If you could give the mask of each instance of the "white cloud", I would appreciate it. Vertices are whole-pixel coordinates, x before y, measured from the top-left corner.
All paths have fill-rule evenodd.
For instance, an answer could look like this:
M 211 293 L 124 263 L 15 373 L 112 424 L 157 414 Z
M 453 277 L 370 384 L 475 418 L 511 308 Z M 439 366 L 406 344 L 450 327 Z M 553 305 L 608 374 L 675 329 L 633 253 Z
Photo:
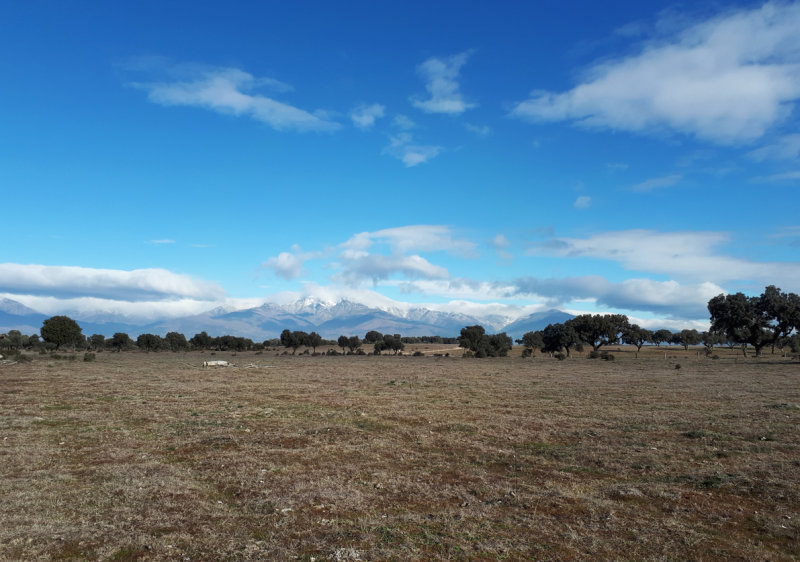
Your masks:
M 281 252 L 278 256 L 270 257 L 263 265 L 268 268 L 273 270 L 275 274 L 287 280 L 294 279 L 300 276 L 303 266 L 304 260 L 300 257 L 289 252 Z
M 760 137 L 771 127 L 787 118 L 800 92 L 800 4 L 768 3 L 757 9 L 730 12 L 689 27 L 667 40 L 645 45 L 638 55 L 599 63 L 590 69 L 582 83 L 567 92 L 534 91 L 530 99 L 518 104 L 512 112 L 515 116 L 536 121 L 572 121 L 583 126 L 640 132 L 676 131 L 722 144 L 730 144 L 751 141 Z
M 356 286 L 364 281 L 371 280 L 374 284 L 397 273 L 408 279 L 445 279 L 449 277 L 449 273 L 446 268 L 431 263 L 420 255 L 390 255 L 366 254 L 355 257 L 345 258 L 342 261 L 344 268 L 342 272 L 334 276 L 334 279 Z
M 423 100 L 417 97 L 411 99 L 412 105 L 427 113 L 459 114 L 471 108 L 476 107 L 476 104 L 465 101 L 460 93 L 458 80 L 460 69 L 466 62 L 471 53 L 470 51 L 443 58 L 430 58 L 417 67 L 417 71 L 426 80 L 426 89 L 431 97 Z
M 712 283 L 705 283 L 682 285 L 675 281 L 657 281 L 645 278 L 628 279 L 618 283 L 613 283 L 600 276 L 583 276 L 579 277 L 540 279 L 531 277 L 516 280 L 512 294 L 545 299 L 549 307 L 562 306 L 573 301 L 590 300 L 600 306 L 615 309 L 645 311 L 689 318 L 702 318 L 708 316 L 707 303 L 711 298 L 725 291 L 719 285 Z
M 174 244 L 176 240 L 170 239 L 154 239 L 149 241 L 150 244 L 160 245 L 167 244 Z
M 510 242 L 505 235 L 501 234 L 497 234 L 496 236 L 491 239 L 491 244 L 495 249 L 499 250 L 507 248 L 510 246 Z
M 509 262 L 514 259 L 514 255 L 506 249 L 510 246 L 510 243 L 506 237 L 501 234 L 499 234 L 492 239 L 491 244 L 498 256 L 504 261 Z
M 47 295 L 59 298 L 91 297 L 130 301 L 175 299 L 184 298 L 207 300 L 217 300 L 225 294 L 219 285 L 162 269 L 114 270 L 67 266 L 28 265 L 9 263 L 0 264 L 0 291 L 30 295 Z
M 730 240 L 728 234 L 717 232 L 695 232 L 689 231 L 664 233 L 650 230 L 637 229 L 599 233 L 587 238 L 555 238 L 532 247 L 528 253 L 535 255 L 551 255 L 568 258 L 582 257 L 604 259 L 620 263 L 625 269 L 655 274 L 666 274 L 679 281 L 721 284 L 727 282 L 774 284 L 793 291 L 800 289 L 800 262 L 756 262 L 719 254 L 717 248 Z
M 789 182 L 794 182 L 800 180 L 800 170 L 792 171 L 754 178 L 756 181 L 767 182 L 774 182 L 778 183 Z
M 383 117 L 385 113 L 385 106 L 376 103 L 368 106 L 362 105 L 355 108 L 351 111 L 350 116 L 355 126 L 363 130 L 367 130 L 373 127 L 376 120 Z
M 408 167 L 413 167 L 426 162 L 436 157 L 441 151 L 443 147 L 431 145 L 422 145 L 414 144 L 412 134 L 405 132 L 401 132 L 394 136 L 390 136 L 390 145 L 383 149 L 383 154 L 387 154 L 402 161 Z
M 379 242 L 387 243 L 394 252 L 401 253 L 427 251 L 444 251 L 468 257 L 474 257 L 475 244 L 463 238 L 454 237 L 451 227 L 443 225 L 410 225 L 401 227 L 388 228 L 372 232 L 363 232 L 355 235 L 341 245 L 344 248 L 351 250 L 355 249 L 364 250 Z
M 276 256 L 268 258 L 261 266 L 272 270 L 274 274 L 284 279 L 289 280 L 298 278 L 302 273 L 305 262 L 309 260 L 320 256 L 320 252 L 303 252 L 299 246 L 294 245 L 291 252 L 281 252 Z
M 397 287 L 401 292 L 410 294 L 415 293 L 453 299 L 469 299 L 478 301 L 501 300 L 506 300 L 513 297 L 515 286 L 511 283 L 506 283 L 490 281 L 481 281 L 465 278 L 454 278 L 450 279 L 429 279 L 393 281 L 387 281 L 382 284 Z
M 749 156 L 756 161 L 773 160 L 795 160 L 800 158 L 800 134 L 789 134 L 783 136 L 773 143 L 762 147 L 749 153 Z
M 220 113 L 241 116 L 247 116 L 264 123 L 276 130 L 315 131 L 333 131 L 339 128 L 339 124 L 331 120 L 321 110 L 313 113 L 251 91 L 263 87 L 285 91 L 289 88 L 283 83 L 269 79 L 259 79 L 244 71 L 234 68 L 206 67 L 178 65 L 155 70 L 166 71 L 169 76 L 167 81 L 155 82 L 138 82 L 131 85 L 146 91 L 150 101 L 167 106 L 192 106 L 206 108 Z
M 587 196 L 579 196 L 573 204 L 573 207 L 577 209 L 585 209 L 590 207 L 591 203 L 591 197 Z
M 132 301 L 93 297 L 82 297 L 62 298 L 51 296 L 5 293 L 0 293 L 0 299 L 7 298 L 18 302 L 40 313 L 49 315 L 64 314 L 74 316 L 78 319 L 109 315 L 123 317 L 122 320 L 131 322 L 154 321 L 167 318 L 176 318 L 201 314 L 220 307 L 230 311 L 252 308 L 262 305 L 265 301 L 263 298 L 251 299 L 224 298 L 219 300 L 191 299 L 187 298 L 164 300 L 148 300 Z
M 492 133 L 492 129 L 487 125 L 482 125 L 482 126 L 466 123 L 465 126 L 466 130 L 477 134 L 482 136 L 486 136 Z
M 631 191 L 642 192 L 649 192 L 655 189 L 673 186 L 678 183 L 683 179 L 683 175 L 674 174 L 668 176 L 648 179 L 631 187 Z
M 463 257 L 476 257 L 475 244 L 454 234 L 451 228 L 443 225 L 411 225 L 368 232 L 357 233 L 345 241 L 322 252 L 305 252 L 296 245 L 288 252 L 283 252 L 267 260 L 263 265 L 287 280 L 296 279 L 301 275 L 305 262 L 311 258 L 329 257 L 335 259 L 335 273 L 330 278 L 335 282 L 357 287 L 369 283 L 374 284 L 397 276 L 406 280 L 435 279 L 447 279 L 451 276 L 446 268 L 431 262 L 419 254 L 425 252 L 445 252 Z
M 403 130 L 408 130 L 412 129 L 416 127 L 416 123 L 405 115 L 397 114 L 393 120 L 393 125 L 397 128 Z
M 629 167 L 629 165 L 625 163 L 607 163 L 605 168 L 611 172 L 621 172 L 626 171 Z

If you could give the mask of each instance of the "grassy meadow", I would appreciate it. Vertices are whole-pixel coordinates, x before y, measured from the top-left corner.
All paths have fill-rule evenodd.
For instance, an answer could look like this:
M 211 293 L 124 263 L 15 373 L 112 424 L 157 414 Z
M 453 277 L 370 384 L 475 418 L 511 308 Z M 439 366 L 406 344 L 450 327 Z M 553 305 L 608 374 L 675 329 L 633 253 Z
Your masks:
M 93 363 L 31 354 L 31 361 L 0 365 L 0 560 L 518 560 L 798 560 L 800 546 L 800 363 L 775 355 L 744 359 L 725 349 L 715 361 L 694 349 L 649 349 L 640 354 L 614 348 L 615 361 L 589 360 L 584 352 L 562 362 L 549 357 L 488 359 L 464 359 L 449 346 L 409 346 L 405 356 L 279 356 L 275 353 L 99 353 Z M 235 368 L 201 368 L 203 360 L 233 360 Z M 407 355 L 422 348 L 426 357 Z

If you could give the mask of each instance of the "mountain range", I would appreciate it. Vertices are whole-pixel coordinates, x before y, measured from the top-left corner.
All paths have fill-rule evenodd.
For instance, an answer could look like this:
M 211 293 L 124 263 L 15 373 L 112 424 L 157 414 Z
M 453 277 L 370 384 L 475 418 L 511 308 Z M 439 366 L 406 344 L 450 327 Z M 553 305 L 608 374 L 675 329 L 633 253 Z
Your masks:
M 361 335 L 373 330 L 383 333 L 399 333 L 405 336 L 457 336 L 463 327 L 480 324 L 490 333 L 504 331 L 514 338 L 520 338 L 524 332 L 542 329 L 548 324 L 563 322 L 573 317 L 568 313 L 553 309 L 514 319 L 496 315 L 480 317 L 466 314 L 442 312 L 420 307 L 407 309 L 393 308 L 381 309 L 344 299 L 334 302 L 325 302 L 311 297 L 283 305 L 268 303 L 254 308 L 232 311 L 220 307 L 198 315 L 158 320 L 154 322 L 138 322 L 116 315 L 65 313 L 79 323 L 85 335 L 100 334 L 108 337 L 117 332 L 124 332 L 135 338 L 142 333 L 165 334 L 172 331 L 183 333 L 188 338 L 204 330 L 211 336 L 231 335 L 250 338 L 257 341 L 278 337 L 282 330 L 316 331 L 324 338 L 335 339 L 340 335 Z M 37 333 L 47 316 L 10 299 L 0 299 L 0 332 L 16 329 L 26 334 Z

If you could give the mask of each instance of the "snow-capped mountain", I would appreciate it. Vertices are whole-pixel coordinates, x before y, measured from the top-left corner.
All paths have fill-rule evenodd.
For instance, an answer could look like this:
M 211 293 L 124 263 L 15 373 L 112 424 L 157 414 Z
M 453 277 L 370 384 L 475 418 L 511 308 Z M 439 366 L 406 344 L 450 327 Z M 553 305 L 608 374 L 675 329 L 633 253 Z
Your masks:
M 10 330 L 18 330 L 25 334 L 37 333 L 41 327 L 43 322 L 48 316 L 37 312 L 27 307 L 16 301 L 5 299 L 0 299 L 0 332 L 6 333 Z
M 99 314 L 83 315 L 79 313 L 70 314 L 81 326 L 85 335 L 97 333 L 109 336 L 116 332 L 124 332 L 135 338 L 142 333 L 165 334 L 172 331 L 183 333 L 188 338 L 204 330 L 211 336 L 232 335 L 250 338 L 257 341 L 278 337 L 283 329 L 315 331 L 325 338 L 335 339 L 340 335 L 362 335 L 373 330 L 383 333 L 399 333 L 405 336 L 457 336 L 463 327 L 478 324 L 483 325 L 489 333 L 505 331 L 514 338 L 520 337 L 524 332 L 545 327 L 548 323 L 562 322 L 572 316 L 564 312 L 553 310 L 528 316 L 512 321 L 496 314 L 483 316 L 433 310 L 423 307 L 394 307 L 378 308 L 344 299 L 333 301 L 306 298 L 287 304 L 267 303 L 254 308 L 235 310 L 219 307 L 201 314 L 160 320 L 155 322 L 136 322 L 126 317 Z M 18 329 L 26 333 L 38 332 L 44 319 L 48 317 L 7 298 L 0 302 L 0 331 Z

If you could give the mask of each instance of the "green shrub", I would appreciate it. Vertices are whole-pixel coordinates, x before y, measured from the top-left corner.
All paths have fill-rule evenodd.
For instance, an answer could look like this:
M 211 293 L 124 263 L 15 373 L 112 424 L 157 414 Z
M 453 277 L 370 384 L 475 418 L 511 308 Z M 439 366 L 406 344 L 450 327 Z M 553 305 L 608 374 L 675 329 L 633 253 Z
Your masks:
M 96 360 L 96 356 L 95 353 L 86 352 L 84 355 L 83 360 L 86 362 L 91 362 Z
M 561 352 L 557 352 L 559 353 L 555 353 L 554 356 L 557 360 L 562 361 L 566 359 L 566 355 L 563 353 Z

